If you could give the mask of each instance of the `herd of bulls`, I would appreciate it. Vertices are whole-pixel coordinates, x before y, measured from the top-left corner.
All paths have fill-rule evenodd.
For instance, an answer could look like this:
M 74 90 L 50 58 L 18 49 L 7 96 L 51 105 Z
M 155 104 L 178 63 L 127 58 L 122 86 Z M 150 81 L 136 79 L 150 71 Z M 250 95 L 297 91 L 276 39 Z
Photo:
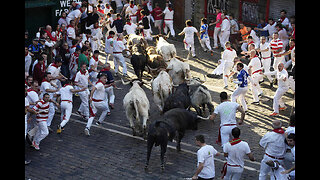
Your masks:
M 135 73 L 138 78 L 125 82 L 121 78 L 123 85 L 130 84 L 132 86 L 129 91 L 125 96 L 123 100 L 123 106 L 125 110 L 126 116 L 129 121 L 134 136 L 138 135 L 147 140 L 147 160 L 145 170 L 147 170 L 150 156 L 153 145 L 161 147 L 161 169 L 164 170 L 164 156 L 167 147 L 168 141 L 173 141 L 175 138 L 177 142 L 176 150 L 180 152 L 180 143 L 186 130 L 197 130 L 197 122 L 201 119 L 208 119 L 203 117 L 203 111 L 207 104 L 210 114 L 213 112 L 214 107 L 211 101 L 211 96 L 208 88 L 201 84 L 207 80 L 202 81 L 199 77 L 191 77 L 189 64 L 182 59 L 176 56 L 176 47 L 165 40 L 169 36 L 158 35 L 153 37 L 156 39 L 156 47 L 152 46 L 148 46 L 148 44 L 142 36 L 134 35 L 130 35 L 127 39 L 128 47 L 131 52 L 131 63 Z M 147 122 L 149 118 L 149 114 L 150 104 L 145 92 L 141 87 L 143 83 L 150 83 L 152 88 L 153 100 L 161 116 L 150 124 L 147 131 Z M 150 82 L 142 81 L 143 71 L 147 71 L 153 78 Z M 189 111 L 192 106 L 196 111 L 196 113 Z

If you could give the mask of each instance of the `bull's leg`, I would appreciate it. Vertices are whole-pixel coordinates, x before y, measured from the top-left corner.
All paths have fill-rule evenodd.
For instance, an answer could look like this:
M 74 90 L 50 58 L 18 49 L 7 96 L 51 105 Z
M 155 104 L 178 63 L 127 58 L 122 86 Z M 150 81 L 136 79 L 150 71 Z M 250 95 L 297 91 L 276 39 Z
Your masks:
M 160 157 L 161 161 L 161 171 L 164 171 L 164 156 L 166 152 L 167 146 L 167 140 L 164 140 L 166 141 L 161 144 L 161 153 Z
M 182 151 L 181 150 L 181 145 L 180 147 L 181 139 L 182 139 L 184 135 L 184 130 L 183 132 L 179 132 L 178 135 L 177 143 L 176 150 L 178 152 Z
M 132 129 L 133 136 L 135 136 L 136 135 L 134 125 L 134 120 L 133 113 L 135 112 L 129 109 L 127 109 L 126 112 L 127 119 L 128 119 L 130 124 L 130 128 Z
M 154 137 L 150 136 L 149 136 L 147 140 L 147 159 L 145 167 L 145 171 L 149 170 L 148 169 L 149 161 L 151 153 L 152 148 L 154 144 Z
M 146 139 L 146 131 L 147 125 L 146 125 L 148 118 L 148 116 L 143 116 L 143 125 L 142 123 L 143 127 L 142 125 L 143 129 L 143 138 Z

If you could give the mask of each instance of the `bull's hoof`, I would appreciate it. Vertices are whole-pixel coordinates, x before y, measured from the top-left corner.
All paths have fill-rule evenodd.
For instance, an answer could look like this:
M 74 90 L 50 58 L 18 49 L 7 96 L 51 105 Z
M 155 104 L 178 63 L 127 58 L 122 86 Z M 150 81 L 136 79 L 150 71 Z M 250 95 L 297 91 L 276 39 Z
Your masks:
M 181 147 L 179 146 L 177 146 L 176 149 L 177 152 L 180 152 L 181 151 Z
M 145 165 L 144 170 L 147 171 L 148 171 L 148 165 Z
M 161 166 L 161 172 L 164 172 L 165 169 L 163 163 Z

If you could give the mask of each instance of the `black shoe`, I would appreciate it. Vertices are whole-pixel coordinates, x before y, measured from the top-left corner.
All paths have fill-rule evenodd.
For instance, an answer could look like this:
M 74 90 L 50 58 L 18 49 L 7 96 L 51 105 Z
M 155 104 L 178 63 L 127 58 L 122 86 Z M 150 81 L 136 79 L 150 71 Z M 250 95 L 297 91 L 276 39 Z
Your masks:
M 29 160 L 25 159 L 25 165 L 27 165 L 31 163 L 31 160 Z

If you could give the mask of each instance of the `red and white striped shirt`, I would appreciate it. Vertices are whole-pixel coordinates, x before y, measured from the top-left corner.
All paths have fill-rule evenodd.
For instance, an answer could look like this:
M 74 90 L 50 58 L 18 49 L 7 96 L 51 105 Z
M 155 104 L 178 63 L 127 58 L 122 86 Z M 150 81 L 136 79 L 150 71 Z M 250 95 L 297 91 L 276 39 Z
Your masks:
M 44 102 L 46 101 L 42 100 L 38 102 L 32 109 L 39 112 L 36 116 L 36 120 L 39 122 L 40 121 L 46 121 L 48 119 L 49 107 L 49 102 Z
M 271 46 L 269 47 L 273 49 L 271 50 L 279 50 L 277 49 L 283 48 L 283 43 L 283 41 L 278 38 L 279 39 L 273 40 L 271 41 L 269 45 Z M 275 57 L 279 54 L 284 52 L 284 50 L 282 49 L 282 51 L 278 52 L 273 52 L 273 54 Z

